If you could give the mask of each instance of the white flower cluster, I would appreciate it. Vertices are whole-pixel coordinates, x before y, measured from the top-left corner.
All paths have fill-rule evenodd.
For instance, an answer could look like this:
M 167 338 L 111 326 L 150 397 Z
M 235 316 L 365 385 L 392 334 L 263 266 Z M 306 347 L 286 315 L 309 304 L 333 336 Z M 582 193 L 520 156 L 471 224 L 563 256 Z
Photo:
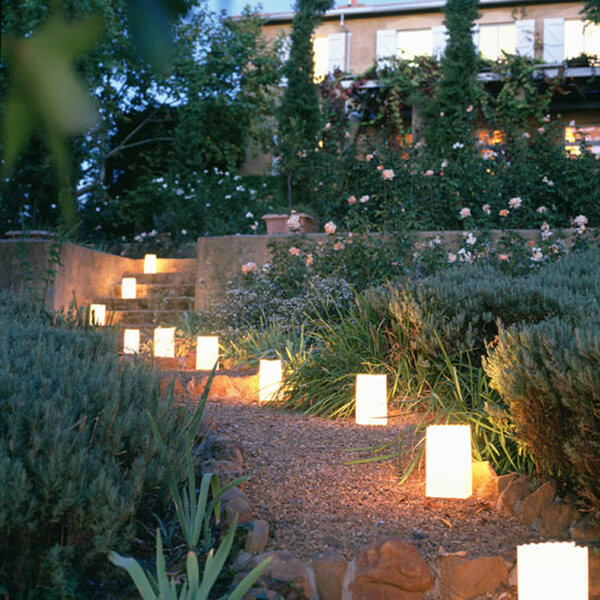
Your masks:
M 542 224 L 541 229 L 541 238 L 542 240 L 546 240 L 550 238 L 553 234 L 553 233 L 550 229 L 550 224 L 546 221 L 545 220 Z
M 578 234 L 582 234 L 585 232 L 588 221 L 587 217 L 583 215 L 578 215 L 573 219 L 575 226 L 576 224 Z
M 135 236 L 134 235 L 134 240 L 138 242 L 142 242 L 147 239 L 156 237 L 159 233 L 155 230 L 153 230 L 149 232 L 148 233 L 144 232 L 141 233 Z

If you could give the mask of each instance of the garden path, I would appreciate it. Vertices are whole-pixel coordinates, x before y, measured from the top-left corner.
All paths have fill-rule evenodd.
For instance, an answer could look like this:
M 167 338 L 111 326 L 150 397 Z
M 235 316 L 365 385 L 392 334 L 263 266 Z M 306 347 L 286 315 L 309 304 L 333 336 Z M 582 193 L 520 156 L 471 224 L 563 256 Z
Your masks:
M 425 498 L 424 472 L 415 472 L 406 483 L 399 485 L 400 465 L 398 460 L 350 465 L 344 463 L 355 455 L 351 449 L 380 445 L 410 428 L 410 419 L 395 417 L 386 427 L 363 427 L 347 421 L 335 421 L 266 408 L 255 403 L 229 401 L 208 402 L 206 415 L 216 420 L 218 432 L 230 435 L 242 445 L 244 456 L 244 473 L 250 477 L 245 489 L 257 516 L 269 522 L 271 533 L 267 550 L 288 550 L 305 561 L 319 553 L 335 550 L 348 558 L 380 536 L 397 536 L 415 545 L 431 564 L 440 554 L 467 551 L 469 557 L 500 555 L 515 560 L 517 544 L 535 540 L 535 534 L 510 517 L 498 514 L 491 505 L 472 498 L 465 501 Z M 496 596 L 505 600 L 511 598 L 510 593 Z

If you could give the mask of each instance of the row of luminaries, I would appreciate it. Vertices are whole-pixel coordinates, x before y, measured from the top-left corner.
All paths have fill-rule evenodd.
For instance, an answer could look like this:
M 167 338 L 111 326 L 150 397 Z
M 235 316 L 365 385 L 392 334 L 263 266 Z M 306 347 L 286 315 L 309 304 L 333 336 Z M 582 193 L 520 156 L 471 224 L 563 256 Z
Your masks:
M 576 546 L 573 542 L 549 542 L 517 546 L 517 558 L 519 567 L 517 574 L 519 600 L 566 600 L 588 600 L 589 579 L 588 572 L 588 548 Z M 426 428 L 426 497 L 465 499 L 472 495 L 471 438 L 470 425 L 433 425 Z M 357 374 L 356 379 L 356 423 L 362 425 L 387 425 L 387 375 Z M 283 382 L 281 361 L 261 359 L 259 365 L 259 402 L 277 401 Z M 219 360 L 219 345 L 218 336 L 198 336 L 196 352 L 196 370 L 212 370 Z M 175 328 L 159 328 L 154 329 L 154 357 L 173 357 L 175 346 L 174 340 Z M 125 329 L 124 335 L 123 353 L 132 354 L 139 352 L 139 329 Z M 92 310 L 91 317 L 96 324 L 101 324 L 98 310 Z

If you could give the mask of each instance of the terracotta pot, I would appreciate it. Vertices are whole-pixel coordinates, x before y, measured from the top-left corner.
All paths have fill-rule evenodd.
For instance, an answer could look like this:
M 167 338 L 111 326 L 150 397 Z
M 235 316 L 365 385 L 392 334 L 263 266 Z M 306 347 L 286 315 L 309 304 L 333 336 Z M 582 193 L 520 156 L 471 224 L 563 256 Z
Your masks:
M 267 235 L 287 234 L 294 233 L 295 231 L 303 233 L 313 233 L 315 230 L 315 222 L 312 216 L 305 213 L 294 213 L 299 217 L 300 228 L 294 231 L 291 231 L 288 226 L 289 214 L 269 214 L 263 215 L 262 219 L 264 220 L 267 228 Z

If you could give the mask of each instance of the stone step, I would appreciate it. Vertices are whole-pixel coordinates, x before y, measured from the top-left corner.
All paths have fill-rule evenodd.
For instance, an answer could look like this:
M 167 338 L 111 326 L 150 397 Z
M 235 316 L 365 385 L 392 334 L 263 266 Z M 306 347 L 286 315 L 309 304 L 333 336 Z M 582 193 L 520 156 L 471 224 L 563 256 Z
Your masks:
M 112 323 L 127 327 L 131 325 L 136 328 L 150 324 L 153 327 L 166 324 L 171 326 L 175 325 L 179 322 L 182 311 L 170 310 L 160 310 L 142 309 L 138 310 L 116 311 L 112 313 L 113 317 Z
M 136 329 L 140 331 L 140 351 L 148 349 L 148 345 L 153 343 L 154 331 L 158 324 L 152 323 L 129 324 L 123 323 L 116 323 L 114 327 L 117 329 L 117 338 L 119 346 L 122 347 L 124 342 L 124 333 L 125 329 Z
M 125 299 L 114 297 L 106 297 L 95 300 L 95 303 L 105 304 L 107 311 L 153 310 L 171 310 L 188 311 L 193 309 L 194 303 L 194 296 L 153 296 L 151 297 L 144 297 L 132 299 Z
M 142 283 L 138 282 L 136 277 L 136 298 L 161 297 L 177 297 L 194 296 L 195 292 L 194 283 L 165 284 L 153 283 Z M 121 283 L 117 283 L 113 289 L 113 296 L 116 298 L 121 298 Z
M 179 272 L 165 272 L 153 274 L 135 273 L 125 273 L 123 277 L 135 277 L 138 284 L 194 284 L 196 274 L 195 271 L 181 271 Z

